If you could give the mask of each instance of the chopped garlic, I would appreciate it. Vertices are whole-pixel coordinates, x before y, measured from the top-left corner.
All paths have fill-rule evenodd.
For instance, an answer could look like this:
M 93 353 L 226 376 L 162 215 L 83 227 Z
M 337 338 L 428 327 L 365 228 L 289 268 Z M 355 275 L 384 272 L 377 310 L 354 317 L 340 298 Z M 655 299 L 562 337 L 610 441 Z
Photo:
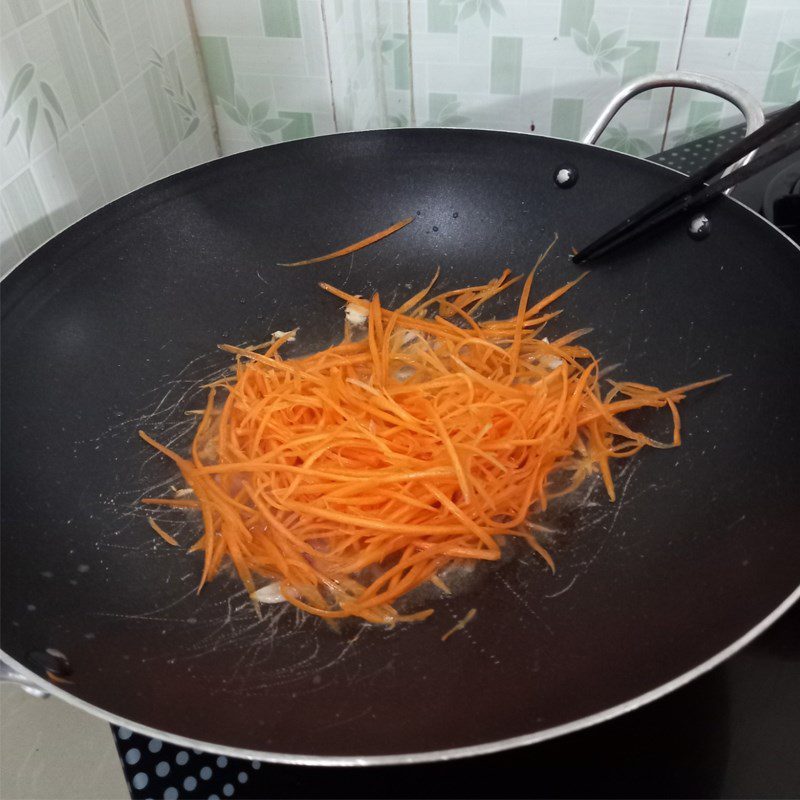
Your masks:
M 345 312 L 346 320 L 352 327 L 361 327 L 366 323 L 369 314 L 368 310 L 357 304 L 351 302 L 346 305 Z
M 268 604 L 274 604 L 286 602 L 280 588 L 280 583 L 276 581 L 262 587 L 250 596 L 261 603 Z
M 556 369 L 564 363 L 563 359 L 559 357 L 549 354 L 545 354 L 540 356 L 539 360 L 542 365 L 551 370 Z

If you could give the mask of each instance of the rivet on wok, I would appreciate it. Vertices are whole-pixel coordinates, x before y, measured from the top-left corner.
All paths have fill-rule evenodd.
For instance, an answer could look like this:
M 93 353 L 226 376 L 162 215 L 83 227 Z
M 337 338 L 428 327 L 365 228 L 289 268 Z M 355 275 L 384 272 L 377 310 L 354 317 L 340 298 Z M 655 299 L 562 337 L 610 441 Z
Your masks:
M 570 164 L 562 164 L 555 169 L 553 176 L 553 180 L 557 187 L 564 189 L 570 188 L 576 184 L 579 176 L 576 168 Z
M 691 238 L 697 240 L 705 239 L 711 232 L 711 222 L 705 214 L 700 213 L 692 218 L 688 225 L 688 233 Z
M 28 661 L 36 668 L 52 680 L 65 679 L 72 674 L 72 667 L 66 656 L 61 652 L 52 648 L 48 648 L 42 651 L 32 651 L 28 653 Z

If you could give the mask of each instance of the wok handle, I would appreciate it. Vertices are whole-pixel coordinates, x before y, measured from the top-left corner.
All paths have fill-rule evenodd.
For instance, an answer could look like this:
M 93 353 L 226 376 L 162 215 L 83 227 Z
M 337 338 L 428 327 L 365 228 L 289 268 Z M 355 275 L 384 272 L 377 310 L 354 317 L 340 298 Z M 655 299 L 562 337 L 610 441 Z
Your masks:
M 41 698 L 49 696 L 49 693 L 43 689 L 37 684 L 5 662 L 0 659 L 0 682 L 6 682 L 15 683 L 30 695 Z
M 644 92 L 656 88 L 668 87 L 693 89 L 707 92 L 729 101 L 739 109 L 745 118 L 747 135 L 764 125 L 765 118 L 763 110 L 754 96 L 735 84 L 723 79 L 700 74 L 685 72 L 654 73 L 637 79 L 621 89 L 611 100 L 583 139 L 585 144 L 595 144 L 611 120 L 627 101 Z M 748 163 L 756 155 L 754 150 L 726 170 L 724 174 Z

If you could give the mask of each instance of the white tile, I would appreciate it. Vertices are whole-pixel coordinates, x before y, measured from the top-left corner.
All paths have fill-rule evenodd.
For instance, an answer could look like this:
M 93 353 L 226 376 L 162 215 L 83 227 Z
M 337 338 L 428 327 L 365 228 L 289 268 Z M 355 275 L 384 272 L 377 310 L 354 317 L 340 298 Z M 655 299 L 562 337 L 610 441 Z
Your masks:
M 264 36 L 263 23 L 260 7 L 258 0 L 192 0 L 192 6 L 199 34 L 203 36 Z
M 232 67 L 235 74 L 245 74 L 270 76 L 275 75 L 302 76 L 307 74 L 306 60 L 303 39 L 252 37 L 229 38 L 229 48 Z
M 327 64 L 326 49 L 320 4 L 315 0 L 299 0 L 299 10 L 301 29 L 303 33 L 302 42 L 306 64 L 306 74 L 313 76 L 327 77 Z
M 489 71 L 482 65 L 441 64 L 428 73 L 428 87 L 431 92 L 457 92 L 481 91 L 489 93 Z
M 273 78 L 273 84 L 276 100 L 279 107 L 284 109 L 301 110 L 313 113 L 318 112 L 327 112 L 330 108 L 330 85 L 328 79 L 308 77 L 300 78 L 283 76 Z

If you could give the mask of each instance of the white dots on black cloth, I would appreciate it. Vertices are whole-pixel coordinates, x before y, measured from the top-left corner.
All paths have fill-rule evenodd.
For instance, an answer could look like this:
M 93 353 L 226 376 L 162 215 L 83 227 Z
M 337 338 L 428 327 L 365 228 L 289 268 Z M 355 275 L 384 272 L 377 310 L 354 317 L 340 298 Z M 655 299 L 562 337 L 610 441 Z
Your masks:
M 208 800 L 220 800 L 219 796 L 215 794 L 210 794 Z
M 163 742 L 157 739 L 151 739 L 148 744 L 148 751 L 154 754 L 160 752 L 163 746 Z
M 223 794 L 227 797 L 233 796 L 234 791 L 234 786 L 229 783 L 223 786 Z
M 184 789 L 188 791 L 193 791 L 197 786 L 197 779 L 193 776 L 189 776 L 184 779 L 183 785 Z
M 260 769 L 261 765 L 261 762 L 256 760 L 251 763 L 252 769 L 256 770 Z
M 175 757 L 175 761 L 178 765 L 182 766 L 186 764 L 189 760 L 189 755 L 186 751 L 182 750 L 183 751 L 179 751 Z
M 126 752 L 125 756 L 125 760 L 127 764 L 131 765 L 135 765 L 140 761 L 141 755 L 140 750 L 136 748 L 132 748 Z
M 170 766 L 168 762 L 164 761 L 160 761 L 155 768 L 155 772 L 157 776 L 161 777 L 165 777 L 169 774 L 170 770 Z
M 118 738 L 121 740 L 125 740 L 129 739 L 132 735 L 132 731 L 124 727 L 120 727 L 118 730 Z
M 219 756 L 216 760 L 216 763 L 218 767 L 223 768 L 227 766 L 228 761 L 227 757 L 223 756 Z
M 246 772 L 242 771 L 238 773 L 237 778 L 239 782 L 239 783 L 244 784 L 247 782 L 249 776 L 248 776 Z
M 199 772 L 200 778 L 204 780 L 208 780 L 212 777 L 213 773 L 212 769 L 208 766 L 204 766 Z
M 163 796 L 164 800 L 177 800 L 179 796 L 178 788 L 172 787 L 168 787 L 164 792 Z
M 133 777 L 131 783 L 134 788 L 138 790 L 142 790 L 147 786 L 149 779 L 146 773 L 142 772 L 137 772 Z

